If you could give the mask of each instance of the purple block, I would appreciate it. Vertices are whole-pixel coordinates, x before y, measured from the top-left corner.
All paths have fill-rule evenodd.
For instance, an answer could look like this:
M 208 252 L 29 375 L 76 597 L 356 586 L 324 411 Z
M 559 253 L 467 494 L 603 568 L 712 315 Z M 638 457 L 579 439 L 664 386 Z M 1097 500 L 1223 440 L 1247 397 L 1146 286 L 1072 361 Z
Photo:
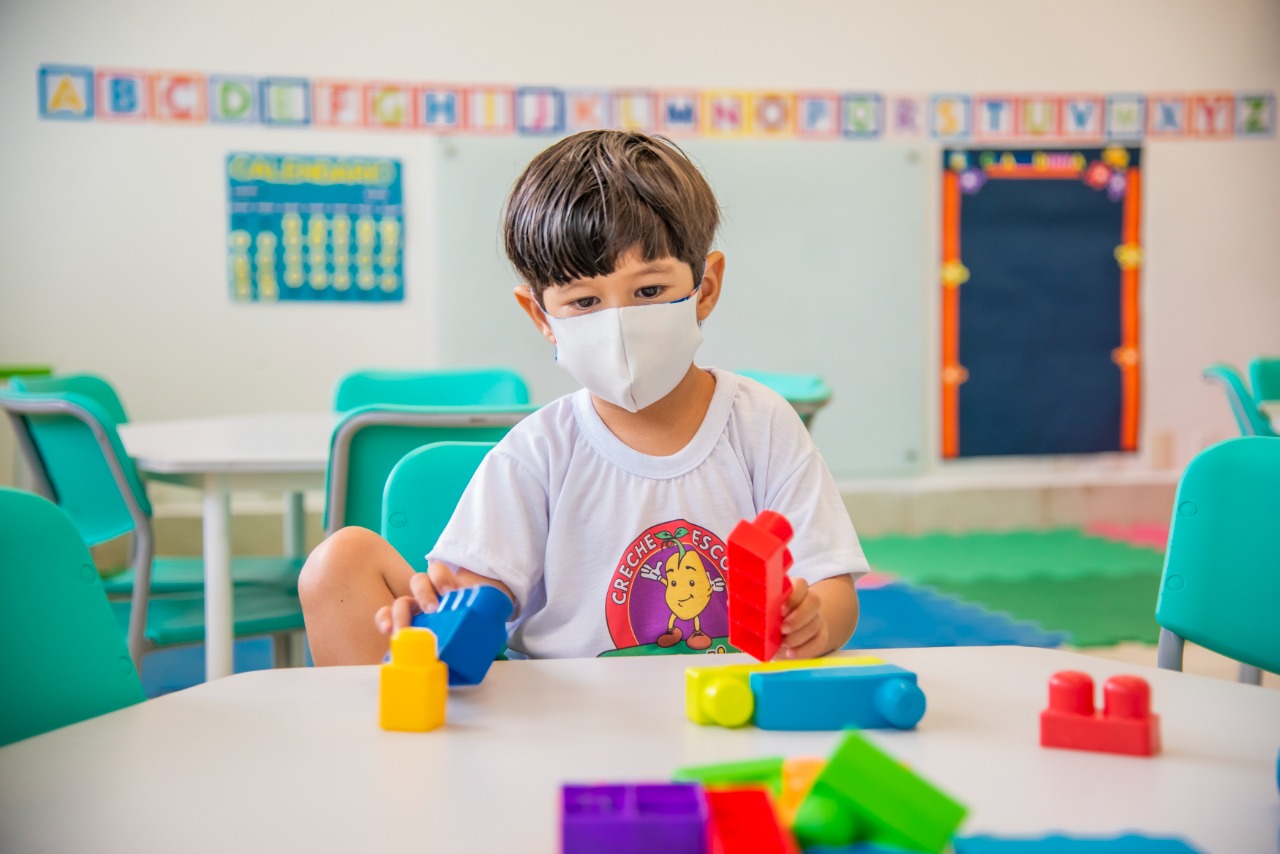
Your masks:
M 653 854 L 706 854 L 708 811 L 705 794 L 700 783 L 653 783 L 648 784 L 566 785 L 562 789 L 562 854 Z

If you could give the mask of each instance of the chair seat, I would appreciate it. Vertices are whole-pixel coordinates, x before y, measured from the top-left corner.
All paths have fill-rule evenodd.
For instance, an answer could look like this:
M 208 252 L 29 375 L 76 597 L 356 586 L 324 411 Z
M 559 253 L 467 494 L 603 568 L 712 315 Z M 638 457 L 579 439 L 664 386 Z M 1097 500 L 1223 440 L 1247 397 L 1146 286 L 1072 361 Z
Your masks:
M 242 586 L 234 590 L 234 634 L 238 637 L 304 630 L 304 623 L 300 602 L 296 591 L 285 591 L 262 586 Z M 201 642 L 205 639 L 204 596 L 185 594 L 152 598 L 148 605 L 146 639 L 157 647 Z M 127 630 L 131 608 L 129 602 L 116 602 L 111 605 L 122 632 Z
M 232 560 L 232 574 L 235 585 L 265 585 L 288 591 L 296 591 L 298 575 L 305 558 L 267 557 L 239 557 Z M 163 557 L 154 559 L 151 580 L 151 589 L 154 594 L 197 593 L 203 590 L 203 560 L 198 557 Z M 115 597 L 131 594 L 135 572 L 131 569 L 103 579 L 103 586 L 108 596 Z

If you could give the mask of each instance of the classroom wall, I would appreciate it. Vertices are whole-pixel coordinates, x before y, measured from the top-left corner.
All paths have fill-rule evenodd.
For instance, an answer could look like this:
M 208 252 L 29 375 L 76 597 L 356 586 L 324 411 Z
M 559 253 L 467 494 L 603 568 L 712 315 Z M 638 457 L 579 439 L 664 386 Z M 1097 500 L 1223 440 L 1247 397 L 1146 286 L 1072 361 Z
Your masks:
M 337 376 L 356 366 L 446 365 L 450 356 L 438 345 L 440 281 L 436 269 L 435 163 L 428 138 L 406 133 L 53 122 L 37 119 L 36 70 L 41 63 L 343 78 L 596 86 L 1030 92 L 1280 89 L 1280 5 L 1272 0 L 1084 0 L 1067 5 L 992 0 L 958 3 L 941 0 L 801 0 L 789 4 L 660 0 L 622 6 L 573 0 L 472 2 L 221 0 L 217 2 L 6 0 L 0 4 L 0 146 L 6 166 L 0 198 L 0 362 L 51 362 L 60 370 L 92 369 L 112 377 L 139 420 L 213 413 L 326 408 Z M 1139 460 L 1004 461 L 924 466 L 924 473 L 1137 467 L 1182 462 L 1206 442 L 1233 432 L 1221 393 L 1199 380 L 1199 369 L 1216 359 L 1240 363 L 1262 351 L 1280 352 L 1280 296 L 1273 245 L 1280 230 L 1280 142 L 1154 142 L 1146 145 L 1144 298 L 1146 391 L 1144 441 L 1149 451 Z M 225 154 L 234 151 L 395 156 L 404 161 L 407 300 L 396 305 L 231 304 L 225 281 Z M 934 263 L 922 258 L 920 282 L 930 308 L 920 322 L 936 329 Z M 933 418 L 935 377 L 931 372 L 903 392 L 922 395 Z

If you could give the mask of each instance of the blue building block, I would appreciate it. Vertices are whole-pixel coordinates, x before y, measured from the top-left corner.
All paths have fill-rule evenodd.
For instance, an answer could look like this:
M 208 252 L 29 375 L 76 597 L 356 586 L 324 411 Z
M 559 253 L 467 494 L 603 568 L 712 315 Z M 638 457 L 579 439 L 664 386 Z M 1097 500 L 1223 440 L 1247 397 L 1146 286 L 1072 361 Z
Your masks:
M 849 728 L 886 728 L 911 729 L 920 721 L 926 711 L 926 697 L 918 685 L 916 673 L 889 664 L 848 668 L 833 668 L 753 673 L 750 677 L 750 686 L 755 699 L 755 726 L 769 730 L 837 730 Z
M 1175 837 L 1156 838 L 1133 834 L 1111 837 L 1080 837 L 1053 835 L 1036 838 L 1007 838 L 987 836 L 958 837 L 953 840 L 954 854 L 1203 854 L 1183 840 Z
M 492 586 L 483 585 L 448 592 L 440 598 L 438 608 L 434 613 L 416 615 L 412 621 L 412 626 L 430 629 L 438 637 L 438 656 L 449 668 L 449 685 L 475 685 L 482 681 L 492 663 L 504 647 L 507 639 L 506 622 L 512 612 L 512 603 L 506 595 Z
M 566 785 L 562 787 L 561 816 L 562 854 L 707 854 L 709 810 L 705 793 L 701 785 L 694 783 L 652 783 L 654 784 Z

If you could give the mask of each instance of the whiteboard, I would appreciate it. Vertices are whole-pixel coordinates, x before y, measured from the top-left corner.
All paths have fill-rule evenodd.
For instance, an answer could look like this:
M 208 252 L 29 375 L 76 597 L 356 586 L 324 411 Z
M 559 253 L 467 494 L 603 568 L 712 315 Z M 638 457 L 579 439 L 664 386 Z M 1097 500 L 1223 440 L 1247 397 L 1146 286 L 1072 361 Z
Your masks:
M 706 325 L 697 363 L 731 369 L 819 373 L 835 392 L 831 404 L 816 416 L 812 433 L 837 479 L 919 472 L 926 457 L 926 357 L 930 332 L 926 303 L 927 169 L 936 159 L 922 148 L 838 141 L 696 140 L 680 143 L 706 174 L 722 206 L 722 225 L 715 246 L 726 254 L 725 289 Z M 528 378 L 534 402 L 545 402 L 577 386 L 553 361 L 553 350 L 518 307 L 511 292 L 517 280 L 501 249 L 500 210 L 506 195 L 524 165 L 551 141 L 537 138 L 505 137 L 437 140 L 437 220 L 439 224 L 440 350 L 451 364 L 511 366 Z

